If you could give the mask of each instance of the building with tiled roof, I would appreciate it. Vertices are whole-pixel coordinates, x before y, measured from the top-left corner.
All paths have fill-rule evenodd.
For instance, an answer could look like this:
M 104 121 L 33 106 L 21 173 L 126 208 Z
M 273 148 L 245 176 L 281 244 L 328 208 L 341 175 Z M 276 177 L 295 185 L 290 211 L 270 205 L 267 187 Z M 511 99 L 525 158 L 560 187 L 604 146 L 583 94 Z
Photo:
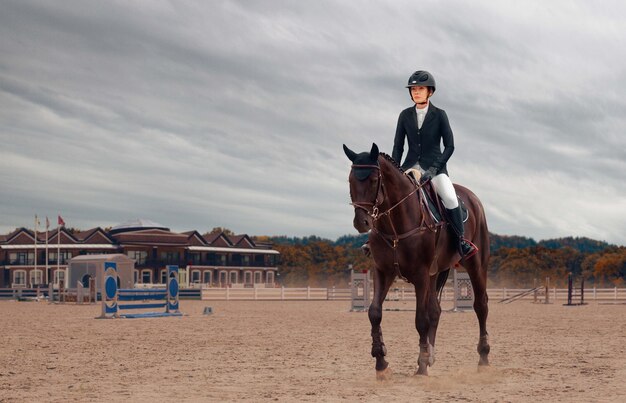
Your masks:
M 181 233 L 173 232 L 168 228 L 148 220 L 134 220 L 116 226 L 107 231 L 99 227 L 79 232 L 70 232 L 64 227 L 53 229 L 48 232 L 34 232 L 23 227 L 5 235 L 0 235 L 0 288 L 13 287 L 34 287 L 51 283 L 57 285 L 66 278 L 67 263 L 72 257 L 90 254 L 122 253 L 135 260 L 135 283 L 166 283 L 166 265 L 178 265 L 181 270 L 181 284 L 201 284 L 214 287 L 251 287 L 266 286 L 273 287 L 275 283 L 279 253 L 266 244 L 258 245 L 247 235 L 227 235 L 222 232 L 202 234 L 194 230 Z

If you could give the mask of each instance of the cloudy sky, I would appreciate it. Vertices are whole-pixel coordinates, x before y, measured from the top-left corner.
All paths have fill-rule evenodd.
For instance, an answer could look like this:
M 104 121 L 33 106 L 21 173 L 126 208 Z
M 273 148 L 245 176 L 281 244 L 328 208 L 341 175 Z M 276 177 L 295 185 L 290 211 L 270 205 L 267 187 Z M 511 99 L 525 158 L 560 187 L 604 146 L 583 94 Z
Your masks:
M 107 227 L 138 217 L 155 221 L 176 231 L 196 229 L 201 232 L 220 226 L 251 235 L 317 235 L 333 239 L 344 234 L 354 234 L 347 180 L 350 165 L 341 148 L 343 142 L 356 151 L 368 151 L 373 142 L 390 155 L 398 113 L 411 104 L 404 84 L 413 71 L 426 68 L 437 78 L 438 88 L 431 102 L 447 111 L 455 136 L 456 150 L 447 167 L 453 180 L 471 188 L 484 202 L 491 232 L 544 239 L 567 236 L 584 236 L 626 245 L 626 96 L 626 30 L 623 25 L 626 4 L 620 1 L 389 1 L 56 1 L 0 1 L 0 234 L 21 226 L 32 227 L 34 215 L 55 217 L 61 213 L 68 226 L 80 228 Z

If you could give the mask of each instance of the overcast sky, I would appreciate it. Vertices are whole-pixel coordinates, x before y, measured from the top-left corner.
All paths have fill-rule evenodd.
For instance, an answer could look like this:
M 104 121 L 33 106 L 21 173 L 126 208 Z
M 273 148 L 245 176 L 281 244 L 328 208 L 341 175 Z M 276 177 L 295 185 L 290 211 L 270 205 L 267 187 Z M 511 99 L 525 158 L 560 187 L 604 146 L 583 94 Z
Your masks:
M 390 155 L 399 111 L 411 105 L 405 85 L 409 75 L 420 68 L 432 72 L 438 84 L 432 103 L 446 110 L 455 136 L 456 149 L 447 166 L 453 181 L 471 188 L 484 203 L 491 232 L 543 239 L 568 236 L 584 236 L 619 244 L 626 244 L 626 30 L 623 26 L 626 4 L 620 1 L 371 1 L 12 1 L 0 0 L 0 234 L 21 226 L 32 228 L 34 216 L 63 216 L 67 226 L 83 229 L 112 226 L 137 217 L 152 220 L 176 231 L 197 230 L 201 232 L 220 226 L 251 235 L 317 235 L 333 239 L 354 233 L 347 181 L 350 163 L 342 151 L 342 142 L 357 152 L 369 150 L 373 142 Z

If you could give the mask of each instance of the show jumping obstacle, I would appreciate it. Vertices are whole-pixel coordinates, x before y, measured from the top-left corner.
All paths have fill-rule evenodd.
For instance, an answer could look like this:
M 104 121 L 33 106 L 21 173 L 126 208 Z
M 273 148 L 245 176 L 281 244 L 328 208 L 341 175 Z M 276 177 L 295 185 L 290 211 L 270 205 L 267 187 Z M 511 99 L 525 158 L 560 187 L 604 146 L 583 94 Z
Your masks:
M 453 312 L 464 311 L 469 311 L 473 310 L 474 298 L 474 293 L 471 281 L 468 273 L 459 271 L 457 269 L 453 269 L 454 304 Z
M 178 266 L 167 266 L 167 285 L 165 289 L 160 288 L 142 289 L 118 289 L 118 281 L 117 266 L 115 262 L 105 262 L 105 279 L 102 286 L 102 315 L 98 318 L 140 318 L 174 316 L 183 316 L 179 309 Z M 157 308 L 165 308 L 164 312 L 123 313 L 122 311 L 128 310 L 147 309 L 155 309 Z M 127 304 L 120 304 L 120 301 L 130 302 Z M 162 302 L 148 302 L 150 301 L 164 301 Z
M 365 270 L 360 272 L 351 269 L 351 312 L 366 312 L 368 309 L 371 302 L 370 293 L 371 282 L 369 279 L 369 271 Z
M 584 279 L 582 277 L 579 291 L 576 290 L 573 285 L 573 277 L 572 273 L 568 273 L 568 289 L 567 304 L 564 304 L 564 306 L 574 306 L 585 305 L 584 298 Z M 574 302 L 574 298 L 579 298 L 578 301 Z

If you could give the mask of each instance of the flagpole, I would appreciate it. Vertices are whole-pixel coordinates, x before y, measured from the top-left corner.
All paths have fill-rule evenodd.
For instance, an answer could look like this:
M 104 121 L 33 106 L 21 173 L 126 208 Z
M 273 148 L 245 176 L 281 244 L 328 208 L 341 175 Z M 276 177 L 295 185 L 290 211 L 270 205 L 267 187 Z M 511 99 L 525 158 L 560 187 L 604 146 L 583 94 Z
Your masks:
M 61 226 L 59 220 L 58 221 L 58 227 L 57 242 L 58 240 L 57 249 L 57 269 L 56 273 L 57 279 L 60 275 L 60 232 Z
M 37 232 L 38 218 L 36 214 L 35 216 L 35 220 L 34 243 L 34 268 L 36 274 L 36 272 L 38 267 L 37 262 Z M 33 285 L 34 284 L 30 284 L 32 288 Z
M 44 284 L 48 284 L 49 280 L 48 276 L 49 264 L 48 240 L 49 230 L 49 225 L 50 225 L 48 217 L 46 215 L 46 237 L 45 242 L 46 240 L 45 249 L 45 269 L 44 276 L 42 276 L 44 281 Z

